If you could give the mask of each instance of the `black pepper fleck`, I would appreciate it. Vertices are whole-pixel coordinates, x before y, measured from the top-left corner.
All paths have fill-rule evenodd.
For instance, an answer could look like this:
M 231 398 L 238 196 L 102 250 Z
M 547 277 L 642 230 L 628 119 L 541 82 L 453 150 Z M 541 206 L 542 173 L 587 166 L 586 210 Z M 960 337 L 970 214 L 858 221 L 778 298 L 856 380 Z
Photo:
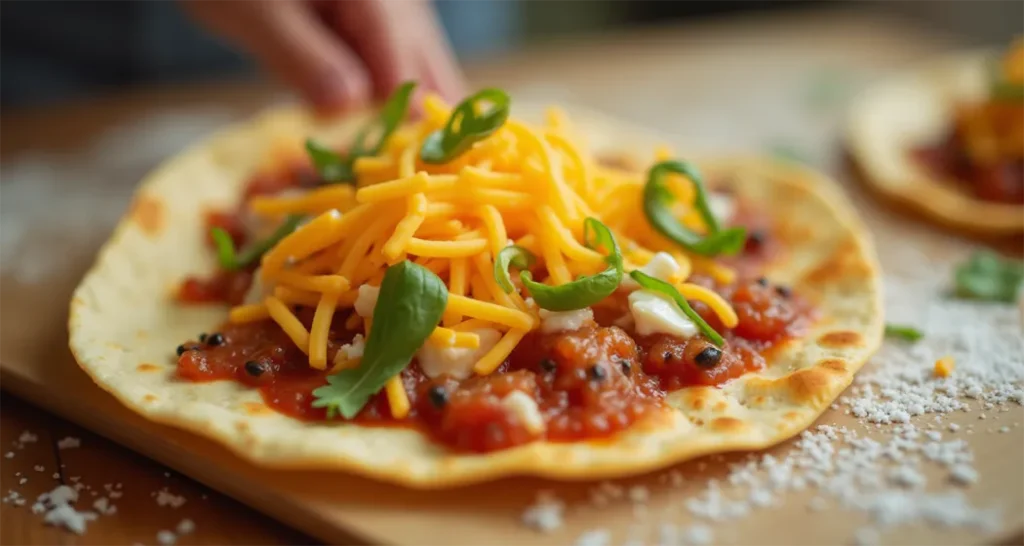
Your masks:
M 628 360 L 621 360 L 620 365 L 622 369 L 623 374 L 628 375 L 631 373 L 631 362 Z
M 588 373 L 591 379 L 598 381 L 604 380 L 606 377 L 606 371 L 599 365 L 594 364 L 588 369 Z
M 446 405 L 448 401 L 448 394 L 444 387 L 439 385 L 431 387 L 428 391 L 428 397 L 431 403 L 435 408 L 440 409 Z
M 259 377 L 266 371 L 264 367 L 260 362 L 256 361 L 246 361 L 244 366 L 246 373 L 253 377 Z
M 557 367 L 557 363 L 552 359 L 548 358 L 545 358 L 540 361 L 539 365 L 542 370 L 546 372 L 551 372 L 555 371 Z
M 669 351 L 665 351 L 662 356 L 663 356 L 663 361 L 667 361 L 666 362 L 670 360 L 674 357 L 673 353 Z
M 756 282 L 761 286 L 763 287 L 767 287 L 768 285 L 768 279 L 765 277 L 759 277 Z
M 748 234 L 745 246 L 746 250 L 757 250 L 764 244 L 766 237 L 765 233 L 761 230 L 753 230 Z
M 784 298 L 788 298 L 792 295 L 792 291 L 790 287 L 780 285 L 775 288 L 778 295 Z
M 204 332 L 204 333 L 199 334 L 198 339 L 200 343 L 202 343 L 206 342 L 207 338 L 207 333 Z
M 695 360 L 696 365 L 703 368 L 712 368 L 720 362 L 722 355 L 722 351 L 716 347 L 712 346 L 707 346 L 696 355 Z
M 179 345 L 176 350 L 177 355 L 180 357 L 187 350 L 185 346 L 183 345 Z
M 206 343 L 211 346 L 218 346 L 224 344 L 224 338 L 222 334 L 218 333 L 214 333 L 209 335 L 206 339 Z

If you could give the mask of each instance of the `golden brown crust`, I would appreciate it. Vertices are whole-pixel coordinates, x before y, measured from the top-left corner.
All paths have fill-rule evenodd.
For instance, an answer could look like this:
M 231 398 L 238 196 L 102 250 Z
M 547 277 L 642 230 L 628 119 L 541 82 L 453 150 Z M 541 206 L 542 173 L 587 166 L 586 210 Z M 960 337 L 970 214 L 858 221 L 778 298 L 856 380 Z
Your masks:
M 203 214 L 196 201 L 224 207 L 237 201 L 243 183 L 256 167 L 256 160 L 283 139 L 312 136 L 327 142 L 336 141 L 362 123 L 358 118 L 321 126 L 300 111 L 273 111 L 244 126 L 231 128 L 164 164 L 144 181 L 139 193 L 162 202 L 168 228 L 153 235 L 132 214 L 122 221 L 72 298 L 69 324 L 72 352 L 96 383 L 143 416 L 215 439 L 250 461 L 271 467 L 344 470 L 419 488 L 447 487 L 510 475 L 535 475 L 561 479 L 590 479 L 640 473 L 710 453 L 764 448 L 791 437 L 810 425 L 841 392 L 881 341 L 882 319 L 880 278 L 873 247 L 858 219 L 832 182 L 801 167 L 755 158 L 732 158 L 701 163 L 713 178 L 726 178 L 742 197 L 762 204 L 773 214 L 808 234 L 795 243 L 783 262 L 772 264 L 767 276 L 808 293 L 826 318 L 803 339 L 779 349 L 763 372 L 749 374 L 720 388 L 689 388 L 671 394 L 664 413 L 609 440 L 573 443 L 537 443 L 485 455 L 452 454 L 415 431 L 395 428 L 368 428 L 346 423 L 304 423 L 265 409 L 258 393 L 233 382 L 191 383 L 173 378 L 173 347 L 196 332 L 223 320 L 224 308 L 184 308 L 160 296 L 187 274 L 212 268 L 214 260 L 203 242 Z M 601 116 L 570 110 L 595 151 L 637 147 L 652 148 L 665 140 Z M 841 264 L 833 273 L 805 278 L 837 260 L 835 248 L 843 248 Z M 516 114 L 527 119 L 541 119 L 541 110 L 518 104 Z M 858 334 L 860 343 L 838 343 L 835 332 Z M 166 369 L 140 372 L 139 364 L 168 362 Z M 118 339 L 127 346 L 116 351 L 106 343 Z M 141 329 L 151 333 L 146 340 L 133 335 Z
M 974 51 L 943 57 L 874 86 L 857 99 L 850 110 L 847 124 L 846 141 L 850 154 L 868 185 L 882 195 L 911 207 L 935 221 L 967 231 L 997 235 L 1012 235 L 1024 232 L 1024 206 L 983 201 L 976 198 L 954 183 L 936 178 L 911 159 L 908 152 L 912 147 L 940 141 L 952 122 L 956 103 L 983 100 L 987 92 L 987 63 L 996 53 L 988 51 Z

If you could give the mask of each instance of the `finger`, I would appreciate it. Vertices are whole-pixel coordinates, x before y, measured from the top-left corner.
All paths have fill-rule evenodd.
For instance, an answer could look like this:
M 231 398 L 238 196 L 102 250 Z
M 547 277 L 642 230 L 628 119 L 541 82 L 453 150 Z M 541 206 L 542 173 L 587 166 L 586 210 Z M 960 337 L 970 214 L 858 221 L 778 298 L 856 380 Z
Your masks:
M 424 85 L 450 102 L 454 103 L 462 99 L 466 93 L 466 85 L 465 80 L 454 53 L 435 15 L 432 11 L 422 19 L 424 36 L 422 48 L 418 50 L 420 57 L 420 71 Z
M 208 2 L 193 2 L 191 11 L 203 22 L 249 52 L 280 78 L 297 89 L 318 109 L 330 111 L 356 107 L 366 102 L 370 94 L 370 80 L 366 69 L 358 57 L 327 28 L 320 22 L 304 3 L 267 1 L 245 3 L 212 1 Z
M 340 0 L 336 5 L 333 21 L 336 31 L 346 39 L 368 68 L 377 97 L 383 97 L 390 93 L 395 87 L 408 80 L 415 80 L 419 77 L 416 33 L 410 31 L 420 26 L 417 18 L 420 2 L 374 0 Z

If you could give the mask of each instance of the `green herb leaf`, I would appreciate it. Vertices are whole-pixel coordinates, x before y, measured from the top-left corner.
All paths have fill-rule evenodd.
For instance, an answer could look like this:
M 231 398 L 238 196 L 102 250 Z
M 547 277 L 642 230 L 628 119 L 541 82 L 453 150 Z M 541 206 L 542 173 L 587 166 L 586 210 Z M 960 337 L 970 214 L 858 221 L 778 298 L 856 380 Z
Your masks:
M 442 280 L 426 268 L 409 261 L 404 261 L 388 267 L 383 278 L 373 316 L 373 326 L 359 367 L 342 371 L 327 377 L 328 384 L 314 390 L 313 407 L 326 407 L 329 418 L 339 413 L 346 419 L 352 419 L 388 381 L 406 367 L 438 324 L 447 305 L 448 292 Z
M 550 286 L 534 281 L 529 271 L 521 271 L 520 276 L 522 281 L 539 307 L 552 311 L 569 311 L 588 307 L 611 295 L 618 287 L 624 273 L 623 260 L 620 249 L 611 232 L 604 224 L 594 218 L 587 218 L 584 223 L 584 241 L 589 248 L 594 249 L 603 248 L 610 252 L 605 259 L 609 266 L 606 270 L 592 276 L 582 276 L 571 282 L 557 286 Z
M 901 339 L 912 342 L 915 342 L 924 337 L 924 333 L 914 327 L 906 325 L 892 324 L 885 324 L 885 336 L 888 337 Z
M 231 235 L 219 227 L 211 228 L 211 235 L 218 253 L 218 261 L 223 269 L 232 271 L 243 269 L 256 262 L 271 248 L 296 229 L 304 217 L 300 215 L 289 215 L 281 225 L 267 238 L 250 244 L 237 254 Z
M 963 298 L 1012 303 L 1016 301 L 1024 275 L 1024 262 L 1003 257 L 991 250 L 978 250 L 967 261 L 957 266 L 955 273 L 955 292 L 958 297 Z
M 683 312 L 713 344 L 720 348 L 724 345 L 724 340 L 689 304 L 676 288 L 669 283 L 648 275 L 639 270 L 633 270 L 630 275 L 642 288 L 660 293 L 672 299 Z
M 376 118 L 360 130 L 350 147 L 347 155 L 340 154 L 321 145 L 308 138 L 306 142 L 306 148 L 317 171 L 326 183 L 355 183 L 353 164 L 358 157 L 378 155 L 390 137 L 405 119 L 412 94 L 416 86 L 416 82 L 404 82 L 390 95 Z
M 496 281 L 506 294 L 514 291 L 515 287 L 511 279 L 509 271 L 510 265 L 522 270 L 527 269 L 535 263 L 536 257 L 528 250 L 519 246 L 514 245 L 503 248 L 497 255 L 494 265 L 493 273 Z
M 306 140 L 306 148 L 314 167 L 325 183 L 354 182 L 355 178 L 352 169 L 352 160 L 310 139 Z
M 441 164 L 449 162 L 471 148 L 473 144 L 493 134 L 504 124 L 510 114 L 510 97 L 500 89 L 491 88 L 482 90 L 464 100 L 455 107 L 444 128 L 433 132 L 425 139 L 420 151 L 420 157 L 423 162 L 434 164 Z M 478 113 L 478 104 L 482 102 L 490 102 L 490 107 Z
M 719 221 L 711 211 L 702 177 L 696 167 L 689 163 L 676 161 L 664 161 L 654 165 L 649 171 L 648 180 L 644 188 L 643 201 L 644 211 L 649 223 L 661 234 L 693 253 L 706 256 L 712 256 L 720 254 L 734 254 L 743 248 L 746 238 L 746 231 L 742 228 L 721 229 Z M 665 179 L 671 172 L 688 177 L 695 186 L 697 210 L 710 232 L 706 235 L 701 235 L 684 226 L 670 208 L 676 198 L 665 183 Z
M 373 156 L 380 153 L 389 138 L 405 119 L 412 94 L 416 86 L 415 82 L 410 81 L 402 84 L 394 90 L 385 103 L 376 119 L 360 131 L 352 145 L 349 154 L 350 162 L 361 156 Z

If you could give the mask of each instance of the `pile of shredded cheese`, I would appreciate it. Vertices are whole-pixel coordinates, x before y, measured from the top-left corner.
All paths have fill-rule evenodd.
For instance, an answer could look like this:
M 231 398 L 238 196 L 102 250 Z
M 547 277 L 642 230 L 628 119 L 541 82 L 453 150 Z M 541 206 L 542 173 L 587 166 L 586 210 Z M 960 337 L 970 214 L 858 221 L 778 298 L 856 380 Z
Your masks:
M 656 233 L 644 217 L 642 202 L 644 175 L 603 166 L 573 137 L 571 128 L 562 112 L 550 110 L 545 127 L 535 127 L 510 118 L 500 129 L 451 162 L 438 165 L 422 163 L 418 153 L 426 135 L 446 124 L 451 109 L 435 96 L 424 99 L 424 120 L 402 127 L 391 136 L 378 156 L 358 157 L 353 165 L 358 185 L 330 184 L 301 195 L 259 196 L 249 201 L 250 212 L 272 221 L 290 213 L 314 217 L 263 255 L 258 280 L 258 296 L 231 310 L 230 319 L 234 324 L 272 318 L 306 354 L 312 368 L 340 370 L 357 366 L 361 351 L 354 343 L 340 351 L 332 363 L 327 360 L 327 342 L 332 319 L 339 310 L 355 308 L 344 326 L 369 333 L 377 291 L 387 267 L 407 259 L 427 268 L 445 281 L 449 294 L 443 321 L 428 339 L 428 345 L 476 349 L 474 371 L 482 376 L 496 370 L 528 332 L 541 325 L 538 310 L 518 290 L 506 294 L 494 279 L 493 266 L 498 252 L 513 243 L 537 255 L 550 285 L 566 284 L 580 275 L 597 273 L 606 267 L 605 256 L 583 244 L 583 221 L 590 216 L 603 221 L 613 232 L 623 252 L 627 272 L 649 263 L 658 251 L 667 253 L 677 264 L 670 279 L 688 299 L 704 302 L 728 324 L 735 324 L 736 314 L 722 297 L 699 285 L 683 283 L 695 267 L 725 283 L 734 280 L 734 272 L 709 260 L 690 260 L 676 245 Z M 683 223 L 696 230 L 705 229 L 693 205 L 696 192 L 688 179 L 674 176 L 668 181 L 677 198 L 677 214 Z M 393 416 L 401 419 L 409 410 L 409 400 L 397 375 L 385 387 Z M 311 328 L 307 329 L 289 308 L 297 304 L 317 308 Z M 659 150 L 658 159 L 667 159 L 668 150 Z M 488 330 L 501 335 L 482 336 L 479 332 Z

